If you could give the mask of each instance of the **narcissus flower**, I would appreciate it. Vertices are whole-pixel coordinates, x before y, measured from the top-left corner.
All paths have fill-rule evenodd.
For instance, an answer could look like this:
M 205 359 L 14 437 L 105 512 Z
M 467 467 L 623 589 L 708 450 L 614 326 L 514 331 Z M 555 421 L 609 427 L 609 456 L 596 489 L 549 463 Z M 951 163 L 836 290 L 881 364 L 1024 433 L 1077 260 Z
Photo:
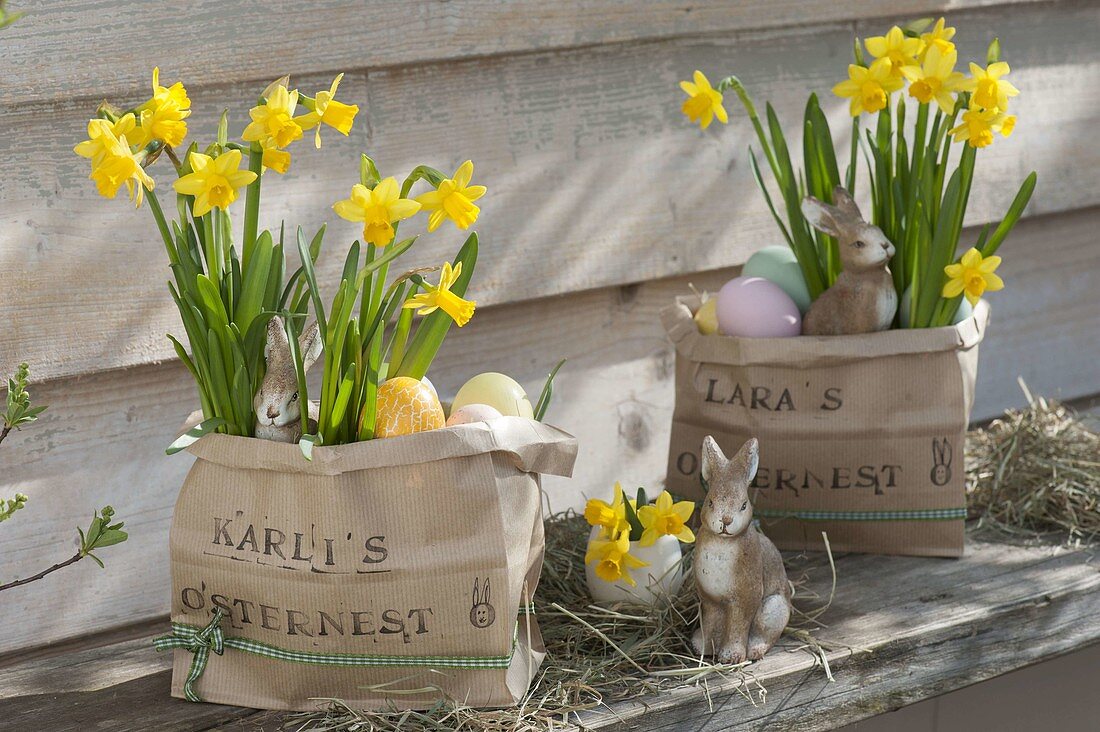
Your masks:
M 343 77 L 342 73 L 337 75 L 331 85 L 329 90 L 318 92 L 315 98 L 303 97 L 303 104 L 311 111 L 295 120 L 305 131 L 316 127 L 315 144 L 317 148 L 321 148 L 320 124 L 325 124 L 335 129 L 345 136 L 349 134 L 355 117 L 360 109 L 357 105 L 350 105 L 337 101 L 335 97 L 339 84 Z
M 887 58 L 879 58 L 867 68 L 854 64 L 848 66 L 849 79 L 836 84 L 831 91 L 838 96 L 850 99 L 850 113 L 854 117 L 866 112 L 874 113 L 886 108 L 891 93 L 900 89 L 904 85 L 903 78 L 892 73 L 891 61 Z
M 985 69 L 974 63 L 970 63 L 970 70 L 973 78 L 968 80 L 965 89 L 972 92 L 972 104 L 987 109 L 996 109 L 1002 112 L 1007 111 L 1009 98 L 1019 95 L 1019 90 L 1012 84 L 1004 79 L 1010 72 L 1010 66 L 1005 62 L 996 62 L 991 64 Z
M 875 58 L 888 60 L 890 65 L 889 70 L 892 75 L 899 78 L 903 67 L 914 64 L 922 44 L 921 38 L 908 38 L 898 26 L 894 26 L 884 35 L 865 39 L 864 44 L 869 54 Z
M 288 91 L 285 86 L 277 85 L 265 102 L 250 109 L 249 114 L 252 121 L 247 125 L 242 134 L 242 139 L 249 142 L 269 143 L 263 147 L 284 148 L 302 136 L 303 130 L 293 117 L 298 101 L 298 91 Z
M 723 105 L 723 97 L 722 93 L 714 89 L 705 75 L 699 70 L 695 70 L 692 82 L 680 81 L 680 88 L 690 97 L 682 103 L 682 111 L 691 121 L 699 124 L 702 129 L 707 129 L 715 118 L 725 125 L 728 121 L 728 115 Z
M 139 156 L 132 151 L 124 136 L 116 138 L 108 129 L 103 129 L 95 139 L 103 148 L 102 154 L 94 161 L 90 177 L 95 183 L 99 194 L 107 198 L 114 198 L 122 185 L 126 185 L 130 199 L 136 206 L 140 206 L 146 189 L 151 190 L 155 189 L 155 182 L 143 169 L 141 163 L 144 153 Z
M 333 207 L 336 213 L 345 220 L 364 223 L 363 236 L 365 241 L 379 247 L 385 246 L 392 242 L 395 234 L 393 223 L 411 217 L 420 210 L 421 204 L 413 200 L 401 198 L 396 178 L 389 177 L 379 182 L 373 190 L 361 184 L 354 184 L 349 198 L 336 202 Z
M 609 539 L 594 539 L 589 542 L 585 557 L 585 564 L 595 563 L 595 574 L 601 579 L 607 582 L 622 580 L 631 587 L 637 586 L 629 571 L 650 565 L 629 554 L 630 545 L 629 532 L 621 532 L 618 537 Z
M 456 171 L 453 178 L 442 180 L 436 190 L 419 195 L 416 199 L 426 211 L 430 212 L 428 227 L 429 232 L 436 230 L 446 219 L 452 220 L 459 229 L 465 230 L 476 221 L 481 209 L 473 203 L 486 193 L 486 187 L 481 185 L 469 185 L 473 171 L 473 162 L 467 159 Z
M 132 140 L 140 136 L 132 133 L 136 126 L 136 119 L 132 113 L 128 113 L 113 123 L 108 120 L 98 118 L 90 120 L 87 127 L 88 139 L 80 143 L 74 147 L 74 152 L 79 155 L 91 159 L 93 166 L 98 165 L 108 154 L 109 148 L 118 142 L 118 138 L 126 137 Z
M 965 78 L 963 74 L 954 70 L 958 52 L 954 50 L 943 51 L 937 46 L 932 46 L 929 50 L 920 66 L 913 65 L 901 68 L 903 75 L 910 80 L 909 95 L 917 99 L 921 103 L 928 104 L 934 101 L 944 113 L 950 115 L 954 110 L 956 99 L 954 95 L 961 90 L 965 84 Z
M 1006 137 L 1010 136 L 1015 126 L 1016 117 L 1007 115 L 995 108 L 986 109 L 975 105 L 972 98 L 971 106 L 963 115 L 963 120 L 961 124 L 950 130 L 955 142 L 966 141 L 972 147 L 976 148 L 985 147 L 993 143 L 994 133 L 1000 133 Z
M 616 482 L 614 486 L 614 496 L 611 504 L 599 499 L 588 499 L 584 513 L 585 519 L 590 525 L 602 527 L 601 537 L 606 538 L 617 535 L 630 528 L 626 516 L 624 496 L 620 483 Z
M 956 32 L 956 28 L 945 26 L 945 18 L 941 17 L 936 22 L 931 31 L 921 34 L 920 38 L 922 46 L 920 53 L 920 60 L 923 61 L 929 50 L 933 48 L 939 48 L 942 53 L 954 50 L 956 45 L 951 41 Z
M 224 211 L 237 199 L 239 189 L 253 182 L 257 176 L 255 172 L 239 169 L 242 157 L 240 150 L 227 150 L 216 158 L 197 152 L 192 152 L 188 159 L 193 172 L 183 176 L 174 182 L 174 189 L 179 193 L 195 197 L 193 211 L 193 215 L 197 217 L 204 215 L 215 207 Z
M 961 257 L 959 262 L 946 266 L 944 271 L 949 280 L 943 285 L 942 296 L 950 299 L 964 293 L 971 305 L 976 305 L 984 292 L 1001 290 L 1004 286 L 1003 280 L 994 272 L 1001 262 L 1001 258 L 995 255 L 983 258 L 980 252 L 975 248 L 971 248 Z
M 152 81 L 153 97 L 136 109 L 140 116 L 140 126 L 141 136 L 138 140 L 139 146 L 144 146 L 155 140 L 159 140 L 172 147 L 176 147 L 182 144 L 187 134 L 187 126 L 185 120 L 190 114 L 191 103 L 182 82 L 177 82 L 170 87 L 165 87 L 159 84 L 159 66 L 153 69 Z
M 439 285 L 435 286 L 425 283 L 425 292 L 419 293 L 410 298 L 404 303 L 403 308 L 418 308 L 417 315 L 428 315 L 438 309 L 443 309 L 461 329 L 471 319 L 476 307 L 476 302 L 465 299 L 450 291 L 462 272 L 462 262 L 452 268 L 452 264 L 448 262 L 443 265 Z
M 262 167 L 275 170 L 278 174 L 284 174 L 288 171 L 291 161 L 291 157 L 290 153 L 275 146 L 271 140 L 260 141 L 262 149 Z
M 672 497 L 667 491 L 662 491 L 653 505 L 642 506 L 637 509 L 638 519 L 644 528 L 644 530 L 639 542 L 641 546 L 651 546 L 660 536 L 669 535 L 674 536 L 682 542 L 691 544 L 696 538 L 691 529 L 685 523 L 690 519 L 695 507 L 693 502 L 687 501 L 673 502 Z

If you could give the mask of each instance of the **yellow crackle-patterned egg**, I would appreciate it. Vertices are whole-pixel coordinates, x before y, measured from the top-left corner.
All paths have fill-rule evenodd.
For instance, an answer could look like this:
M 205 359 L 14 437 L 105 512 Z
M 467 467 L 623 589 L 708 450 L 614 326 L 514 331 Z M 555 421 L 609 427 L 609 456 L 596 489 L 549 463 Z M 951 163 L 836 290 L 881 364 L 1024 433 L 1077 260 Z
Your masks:
M 443 409 L 433 389 L 419 380 L 409 377 L 394 377 L 384 382 L 379 386 L 377 396 L 377 409 L 376 436 L 382 438 L 406 435 L 418 432 L 442 428 L 445 424 L 445 417 Z

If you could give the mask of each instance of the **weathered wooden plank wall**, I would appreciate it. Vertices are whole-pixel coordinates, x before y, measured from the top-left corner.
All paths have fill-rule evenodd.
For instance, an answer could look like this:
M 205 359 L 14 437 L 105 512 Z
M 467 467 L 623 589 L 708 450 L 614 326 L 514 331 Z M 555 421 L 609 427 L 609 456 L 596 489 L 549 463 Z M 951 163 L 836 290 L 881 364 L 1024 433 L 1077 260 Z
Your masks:
M 40 379 L 35 398 L 52 405 L 41 425 L 8 439 L 0 453 L 0 496 L 22 489 L 33 503 L 0 533 L 0 582 L 54 561 L 94 506 L 111 501 L 127 519 L 133 539 L 108 553 L 109 571 L 88 565 L 0 599 L 0 620 L 34 614 L 40 625 L 5 624 L 0 653 L 151 617 L 167 610 L 167 525 L 188 458 L 165 458 L 161 450 L 196 400 L 183 368 L 173 362 L 163 332 L 181 330 L 163 287 L 166 271 L 149 214 L 97 198 L 72 148 L 97 97 L 144 93 L 149 68 L 159 62 L 167 79 L 184 78 L 193 94 L 197 135 L 209 135 L 219 105 L 231 99 L 236 120 L 268 77 L 287 70 L 308 90 L 345 69 L 344 94 L 367 108 L 350 141 L 329 134 L 321 152 L 301 150 L 291 176 L 265 181 L 266 223 L 331 221 L 330 253 L 355 232 L 327 212 L 353 179 L 358 150 L 371 150 L 389 170 L 403 171 L 428 156 L 445 168 L 470 155 L 489 190 L 480 227 L 485 245 L 476 291 L 483 313 L 449 343 L 432 376 L 447 391 L 482 369 L 506 370 L 534 389 L 556 358 L 570 356 L 550 418 L 582 438 L 576 480 L 547 482 L 552 501 L 561 508 L 618 480 L 656 485 L 663 476 L 671 402 L 671 353 L 656 318 L 660 308 L 689 284 L 717 287 L 754 248 L 778 240 L 747 169 L 748 126 L 731 100 L 732 128 L 701 134 L 681 119 L 676 81 L 696 69 L 737 71 L 761 99 L 770 97 L 786 120 L 795 121 L 808 89 L 825 90 L 842 70 L 851 34 L 882 26 L 885 20 L 853 25 L 856 16 L 920 15 L 951 7 L 966 52 L 979 57 L 990 32 L 999 33 L 1023 92 L 1018 132 L 982 155 L 970 225 L 996 218 L 1013 194 L 1000 181 L 1018 181 L 1032 167 L 1040 172 L 1040 187 L 1027 220 L 1005 247 L 1008 289 L 995 300 L 993 327 L 983 353 L 976 416 L 987 416 L 1021 400 L 1014 379 L 1021 373 L 1035 390 L 1072 397 L 1098 392 L 1100 254 L 1093 243 L 1100 221 L 1099 153 L 1087 141 L 1100 116 L 1099 51 L 1090 41 L 1100 30 L 1100 10 L 1090 3 L 984 2 L 635 3 L 589 0 L 584 2 L 320 3 L 297 15 L 280 4 L 236 3 L 234 23 L 213 31 L 226 3 L 196 2 L 161 19 L 159 2 L 128 3 L 124 16 L 109 3 L 84 0 L 70 3 L 21 3 L 30 13 L 0 44 L 0 372 L 28 359 Z M 297 38 L 316 38 L 309 51 L 259 40 L 292 22 Z M 417 261 L 435 262 L 457 244 L 457 235 L 422 248 Z M 839 141 L 847 136 L 843 103 L 825 101 Z M 159 49 L 148 41 L 157 26 L 170 30 Z

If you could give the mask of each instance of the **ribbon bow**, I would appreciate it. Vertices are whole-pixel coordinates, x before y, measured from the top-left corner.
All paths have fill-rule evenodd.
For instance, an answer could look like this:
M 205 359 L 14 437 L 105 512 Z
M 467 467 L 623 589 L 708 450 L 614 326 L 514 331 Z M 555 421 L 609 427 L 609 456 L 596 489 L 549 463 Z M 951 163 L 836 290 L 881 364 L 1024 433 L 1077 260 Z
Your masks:
M 205 671 L 210 651 L 222 656 L 225 646 L 225 640 L 220 621 L 226 616 L 224 609 L 217 607 L 209 624 L 198 630 L 189 626 L 173 624 L 173 633 L 154 639 L 153 644 L 157 651 L 173 649 L 185 649 L 192 652 L 193 656 L 188 675 L 184 684 L 184 694 L 189 701 L 198 702 L 203 701 L 194 690 L 194 685 Z

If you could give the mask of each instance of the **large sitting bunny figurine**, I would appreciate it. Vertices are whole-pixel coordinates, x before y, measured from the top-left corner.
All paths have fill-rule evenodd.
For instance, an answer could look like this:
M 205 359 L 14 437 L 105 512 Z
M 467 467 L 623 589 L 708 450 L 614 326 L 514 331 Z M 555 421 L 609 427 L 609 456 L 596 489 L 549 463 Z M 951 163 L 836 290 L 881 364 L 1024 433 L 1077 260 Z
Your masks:
M 791 611 L 791 590 L 781 555 L 773 543 L 753 525 L 753 510 L 749 501 L 748 488 L 758 469 L 758 441 L 754 438 L 745 443 L 733 459 L 727 459 L 714 439 L 707 435 L 702 446 L 702 475 L 707 492 L 703 502 L 694 558 L 694 575 L 701 608 L 701 626 L 694 634 L 692 643 L 697 653 L 714 656 L 719 662 L 733 664 L 760 659 L 778 640 L 787 624 Z
M 837 239 L 839 256 L 843 267 L 834 284 L 813 302 L 803 319 L 802 335 L 838 335 L 868 333 L 886 330 L 891 326 L 898 307 L 897 294 L 888 265 L 895 252 L 895 247 L 879 228 L 866 222 L 848 191 L 840 185 L 834 189 L 835 205 L 829 205 L 811 196 L 804 198 L 801 207 L 804 216 L 816 229 Z
M 290 351 L 288 338 L 282 319 L 273 316 L 268 325 L 265 353 L 267 368 L 261 386 L 254 399 L 254 407 L 256 419 L 254 434 L 256 438 L 280 442 L 295 443 L 301 439 L 301 408 L 296 370 Z M 321 353 L 322 345 L 317 323 L 312 323 L 299 338 L 299 346 L 304 368 L 307 372 Z M 311 426 L 316 424 L 317 406 L 311 402 L 307 413 Z

